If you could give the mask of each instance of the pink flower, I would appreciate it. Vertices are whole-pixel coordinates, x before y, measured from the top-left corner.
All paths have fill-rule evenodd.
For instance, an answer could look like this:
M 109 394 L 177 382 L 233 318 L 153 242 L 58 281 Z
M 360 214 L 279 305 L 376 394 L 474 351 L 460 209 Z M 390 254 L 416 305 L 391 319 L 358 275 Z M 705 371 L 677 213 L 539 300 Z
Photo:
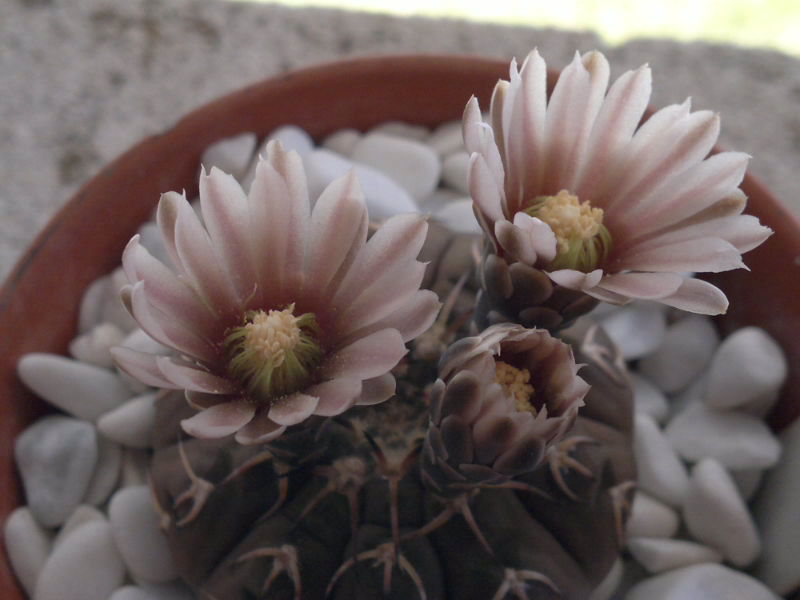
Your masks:
M 512 61 L 509 81 L 498 81 L 491 102 L 491 124 L 483 123 L 476 98 L 469 100 L 462 124 L 466 147 L 471 154 L 470 186 L 478 217 L 500 256 L 544 270 L 554 283 L 617 305 L 638 297 L 695 312 L 713 314 L 726 312 L 727 300 L 720 290 L 705 282 L 680 275 L 684 272 L 717 272 L 743 267 L 741 254 L 761 244 L 772 232 L 753 217 L 741 215 L 747 199 L 739 188 L 749 158 L 744 153 L 726 152 L 708 156 L 719 134 L 719 116 L 709 111 L 690 112 L 689 101 L 662 109 L 640 125 L 650 94 L 652 77 L 647 66 L 625 73 L 608 88 L 609 65 L 600 52 L 577 55 L 561 74 L 548 101 L 546 90 L 546 64 L 534 49 L 519 71 Z
M 394 215 L 367 241 L 368 216 L 361 190 L 352 172 L 330 184 L 310 210 L 305 174 L 299 156 L 272 142 L 259 165 L 248 195 L 232 177 L 214 169 L 200 176 L 200 202 L 204 226 L 184 197 L 172 192 L 163 195 L 158 208 L 158 223 L 175 269 L 171 269 L 152 257 L 134 236 L 123 253 L 123 265 L 131 285 L 123 289 L 123 301 L 144 332 L 175 351 L 175 356 L 157 356 L 116 347 L 114 357 L 123 370 L 152 386 L 185 390 L 188 402 L 201 412 L 183 422 L 184 430 L 197 437 L 216 438 L 233 434 L 244 445 L 268 441 L 312 415 L 336 416 L 354 405 L 380 403 L 394 394 L 395 380 L 390 372 L 407 352 L 405 344 L 431 326 L 440 305 L 434 292 L 419 289 L 426 266 L 415 259 L 427 232 L 427 224 L 416 215 Z
M 441 359 L 439 366 L 440 378 L 431 390 L 431 422 L 423 451 L 423 478 L 442 494 L 463 489 L 475 485 L 492 485 L 533 470 L 540 464 L 548 447 L 561 439 L 574 423 L 589 386 L 577 373 L 578 369 L 570 346 L 541 329 L 526 329 L 519 325 L 506 323 L 488 327 L 480 335 L 461 339 L 450 346 Z

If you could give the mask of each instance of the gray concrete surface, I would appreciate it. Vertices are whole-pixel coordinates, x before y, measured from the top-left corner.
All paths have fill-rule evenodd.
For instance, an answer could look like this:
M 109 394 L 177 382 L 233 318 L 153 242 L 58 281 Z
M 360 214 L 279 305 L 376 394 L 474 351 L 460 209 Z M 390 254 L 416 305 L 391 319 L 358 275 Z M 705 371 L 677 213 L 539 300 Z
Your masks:
M 575 50 L 603 49 L 612 61 L 612 76 L 648 61 L 654 70 L 654 106 L 679 102 L 691 94 L 695 109 L 711 108 L 722 115 L 722 145 L 752 154 L 751 171 L 800 214 L 798 191 L 800 159 L 800 59 L 775 52 L 696 43 L 685 44 L 662 40 L 639 40 L 609 49 L 591 32 L 575 32 L 374 15 L 211 0 L 0 0 L 0 281 L 5 277 L 35 234 L 81 183 L 140 138 L 164 129 L 184 113 L 226 92 L 290 69 L 344 57 L 396 53 L 465 53 L 507 58 L 524 55 L 536 45 L 552 66 L 564 66 Z

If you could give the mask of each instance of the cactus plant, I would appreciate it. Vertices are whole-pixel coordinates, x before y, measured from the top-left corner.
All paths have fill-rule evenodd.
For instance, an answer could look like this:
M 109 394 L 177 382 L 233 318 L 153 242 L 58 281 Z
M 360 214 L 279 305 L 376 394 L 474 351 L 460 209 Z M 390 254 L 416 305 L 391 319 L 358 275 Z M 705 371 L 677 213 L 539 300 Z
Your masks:
M 391 217 L 369 236 L 363 197 L 352 173 L 329 185 L 311 211 L 301 159 L 273 142 L 259 166 L 249 195 L 220 171 L 200 175 L 202 224 L 182 196 L 165 194 L 157 215 L 173 268 L 153 259 L 133 238 L 122 259 L 130 282 L 122 299 L 145 331 L 176 353 L 166 358 L 118 348 L 115 357 L 124 370 L 161 389 L 150 479 L 162 523 L 181 575 L 204 598 L 217 600 L 374 598 L 443 600 L 586 599 L 607 574 L 621 547 L 635 481 L 631 444 L 632 395 L 622 357 L 599 326 L 586 319 L 566 328 L 600 301 L 623 303 L 638 297 L 704 313 L 723 311 L 727 302 L 717 288 L 674 272 L 741 267 L 740 253 L 758 245 L 770 231 L 740 214 L 744 203 L 738 188 L 746 158 L 729 152 L 703 161 L 718 133 L 716 116 L 667 107 L 637 129 L 650 92 L 647 69 L 623 75 L 606 94 L 608 64 L 598 52 L 574 59 L 546 103 L 544 62 L 535 52 L 494 91 L 490 124 L 482 122 L 476 100 L 468 102 L 463 125 L 476 215 L 485 232 L 483 252 L 442 238 L 456 236 L 411 214 Z M 475 274 L 442 268 L 443 263 L 467 264 L 476 255 Z

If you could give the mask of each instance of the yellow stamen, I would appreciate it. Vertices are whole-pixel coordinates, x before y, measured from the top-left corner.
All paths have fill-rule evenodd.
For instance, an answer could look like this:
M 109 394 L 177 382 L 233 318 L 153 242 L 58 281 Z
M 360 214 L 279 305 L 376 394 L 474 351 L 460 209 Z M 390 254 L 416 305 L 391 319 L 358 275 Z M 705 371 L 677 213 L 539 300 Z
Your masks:
M 607 257 L 612 242 L 610 233 L 603 224 L 604 213 L 601 208 L 591 206 L 589 201 L 580 202 L 579 198 L 565 190 L 561 190 L 554 196 L 545 196 L 537 197 L 525 212 L 547 223 L 555 235 L 557 243 L 557 254 L 550 267 L 554 269 L 569 268 L 587 272 L 592 270 Z
M 243 326 L 230 329 L 224 342 L 229 358 L 229 369 L 231 376 L 241 382 L 252 400 L 260 403 L 271 404 L 274 399 L 300 390 L 311 382 L 313 372 L 321 361 L 323 354 L 319 341 L 319 330 L 314 313 L 306 313 L 299 316 L 294 316 L 294 303 L 282 310 L 252 311 L 246 313 Z
M 517 411 L 522 412 L 530 412 L 534 415 L 538 414 L 536 408 L 532 405 L 531 400 L 535 393 L 534 387 L 529 384 L 531 375 L 529 370 L 526 368 L 519 369 L 502 361 L 496 361 L 496 380 L 508 394 L 514 397 Z

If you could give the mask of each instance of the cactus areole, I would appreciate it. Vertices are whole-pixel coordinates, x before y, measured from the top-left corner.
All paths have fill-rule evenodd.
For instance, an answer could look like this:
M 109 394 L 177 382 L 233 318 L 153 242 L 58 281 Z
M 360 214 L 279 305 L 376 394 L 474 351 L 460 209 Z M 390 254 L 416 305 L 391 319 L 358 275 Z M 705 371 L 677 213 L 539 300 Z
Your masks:
M 154 497 L 178 571 L 202 598 L 212 600 L 545 600 L 588 600 L 619 556 L 636 481 L 631 451 L 632 393 L 622 356 L 587 313 L 601 301 L 623 304 L 638 297 L 705 314 L 724 312 L 728 302 L 718 288 L 681 274 L 687 271 L 718 271 L 742 266 L 740 254 L 760 244 L 771 232 L 742 214 L 745 155 L 725 152 L 706 158 L 719 132 L 716 114 L 690 112 L 688 104 L 666 108 L 639 124 L 650 93 L 647 67 L 623 75 L 607 91 L 609 68 L 601 53 L 577 54 L 547 99 L 544 62 L 535 51 L 496 86 L 487 123 L 473 98 L 464 112 L 464 143 L 471 154 L 469 183 L 483 237 L 452 232 L 413 213 L 370 224 L 363 193 L 353 172 L 332 182 L 311 205 L 301 157 L 272 141 L 258 163 L 249 192 L 216 168 L 200 176 L 200 220 L 185 197 L 170 192 L 162 197 L 157 216 L 171 266 L 154 258 L 133 238 L 124 252 L 123 266 L 131 284 L 122 291 L 124 304 L 146 333 L 174 352 L 163 357 L 117 347 L 117 365 L 146 384 L 160 388 L 151 475 Z

